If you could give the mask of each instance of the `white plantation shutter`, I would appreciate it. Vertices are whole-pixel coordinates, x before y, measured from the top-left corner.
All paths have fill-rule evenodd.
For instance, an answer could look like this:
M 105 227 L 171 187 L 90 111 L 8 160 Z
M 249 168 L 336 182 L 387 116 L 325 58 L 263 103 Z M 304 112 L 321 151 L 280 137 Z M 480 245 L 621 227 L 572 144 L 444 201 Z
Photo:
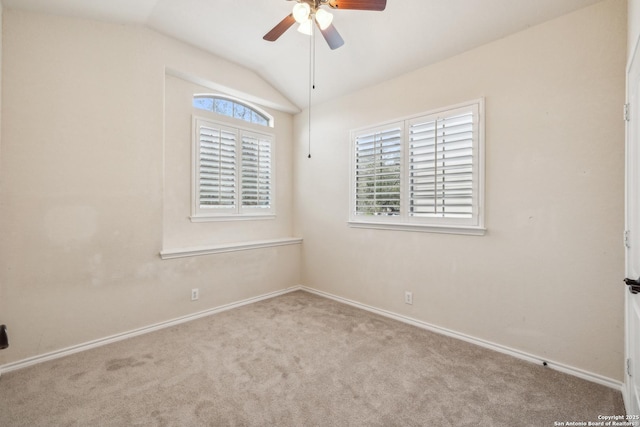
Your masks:
M 351 137 L 353 145 L 351 214 L 349 224 L 356 227 L 446 232 L 479 235 L 484 234 L 484 100 L 480 99 L 417 115 L 395 123 L 373 127 L 352 132 Z
M 269 135 L 224 125 L 202 118 L 194 117 L 194 163 L 192 220 L 204 220 L 245 216 L 257 216 L 274 215 L 273 137 Z
M 243 207 L 253 207 L 263 209 L 269 209 L 271 206 L 272 194 L 272 183 L 271 138 L 264 135 L 249 133 L 242 133 L 242 154 L 241 197 Z
M 378 215 L 395 216 L 400 214 L 401 192 L 400 186 L 402 151 L 402 124 L 396 124 L 360 133 L 355 136 L 355 215 Z
M 236 148 L 237 135 L 233 129 L 226 129 L 213 123 L 197 120 L 198 149 L 197 164 L 197 189 L 199 209 L 234 208 L 236 204 L 236 175 L 237 171 Z
M 476 163 L 474 153 L 474 141 L 476 137 L 476 113 L 473 108 L 464 108 L 414 119 L 409 122 L 409 215 L 415 217 L 431 217 L 472 219 L 474 212 L 474 203 L 477 185 L 475 177 Z

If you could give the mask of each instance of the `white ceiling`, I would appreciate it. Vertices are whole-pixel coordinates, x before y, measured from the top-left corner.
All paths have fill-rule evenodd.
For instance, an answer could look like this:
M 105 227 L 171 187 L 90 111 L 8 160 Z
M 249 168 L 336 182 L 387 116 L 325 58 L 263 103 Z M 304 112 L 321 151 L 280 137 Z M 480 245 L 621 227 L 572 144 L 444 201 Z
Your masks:
M 336 97 L 433 63 L 580 8 L 596 3 L 601 0 L 389 0 L 384 12 L 333 10 L 335 26 L 345 40 L 345 45 L 331 52 L 319 33 L 316 39 L 316 89 L 313 93 L 312 104 Z M 84 17 L 112 22 L 140 24 L 196 46 L 254 70 L 300 108 L 308 106 L 310 40 L 292 27 L 275 43 L 264 41 L 261 37 L 291 11 L 294 2 L 282 0 L 1 0 L 5 8 L 22 9 L 46 13 Z

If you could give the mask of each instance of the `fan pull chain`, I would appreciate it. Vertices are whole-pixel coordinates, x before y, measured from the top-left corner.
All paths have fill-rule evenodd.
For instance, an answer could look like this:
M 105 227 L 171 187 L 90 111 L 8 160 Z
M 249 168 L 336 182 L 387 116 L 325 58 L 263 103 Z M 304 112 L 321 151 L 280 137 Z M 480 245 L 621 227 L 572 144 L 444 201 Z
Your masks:
M 311 112 L 312 90 L 315 90 L 315 30 L 312 24 L 311 30 L 310 43 L 309 72 L 309 79 L 308 120 L 308 158 L 311 158 Z

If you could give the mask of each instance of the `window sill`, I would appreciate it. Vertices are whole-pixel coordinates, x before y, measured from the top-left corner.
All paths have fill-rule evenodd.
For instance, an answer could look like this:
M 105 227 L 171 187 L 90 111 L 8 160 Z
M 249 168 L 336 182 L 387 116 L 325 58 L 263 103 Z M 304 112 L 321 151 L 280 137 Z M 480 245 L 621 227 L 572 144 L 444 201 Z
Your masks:
M 237 243 L 233 243 L 217 245 L 183 248 L 164 250 L 160 252 L 160 256 L 163 260 L 170 259 L 197 256 L 223 253 L 259 249 L 281 246 L 301 244 L 303 239 L 291 237 L 289 238 L 284 238 Z
M 417 224 L 372 222 L 364 221 L 348 221 L 348 225 L 353 228 L 362 228 L 388 230 L 435 233 L 448 234 L 457 234 L 464 235 L 483 236 L 486 232 L 486 228 L 473 226 L 440 226 Z
M 276 218 L 276 214 L 253 214 L 231 215 L 223 215 L 207 216 L 191 216 L 190 218 L 191 222 L 204 222 L 227 221 L 255 220 L 267 220 Z

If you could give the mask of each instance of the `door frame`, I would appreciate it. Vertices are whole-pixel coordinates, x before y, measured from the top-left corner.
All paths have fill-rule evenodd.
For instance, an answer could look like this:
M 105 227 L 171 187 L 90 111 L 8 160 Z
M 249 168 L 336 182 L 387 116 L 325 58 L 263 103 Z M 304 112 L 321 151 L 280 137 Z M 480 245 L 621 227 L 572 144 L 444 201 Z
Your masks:
M 640 34 L 637 39 L 633 42 L 634 46 L 626 67 L 625 104 L 625 210 L 625 229 L 624 233 L 625 255 L 625 276 L 630 277 L 630 255 L 640 258 L 639 248 L 633 248 L 635 242 L 640 242 L 640 238 L 634 234 L 640 234 L 640 205 L 640 183 L 638 179 L 640 175 L 640 142 L 633 144 L 632 138 L 640 141 L 640 124 L 632 122 L 632 113 L 640 110 L 640 59 Z M 640 374 L 640 360 L 634 360 L 631 353 L 632 347 L 635 341 L 632 336 L 633 328 L 630 322 L 632 298 L 636 298 L 625 288 L 624 307 L 625 318 L 624 351 L 624 381 L 622 392 L 626 413 L 639 409 L 634 409 L 632 389 L 633 385 L 631 380 L 630 369 Z M 629 218 L 630 210 L 635 214 L 636 219 Z M 639 76 L 635 81 L 633 79 L 635 75 Z M 636 274 L 640 274 L 639 270 Z

